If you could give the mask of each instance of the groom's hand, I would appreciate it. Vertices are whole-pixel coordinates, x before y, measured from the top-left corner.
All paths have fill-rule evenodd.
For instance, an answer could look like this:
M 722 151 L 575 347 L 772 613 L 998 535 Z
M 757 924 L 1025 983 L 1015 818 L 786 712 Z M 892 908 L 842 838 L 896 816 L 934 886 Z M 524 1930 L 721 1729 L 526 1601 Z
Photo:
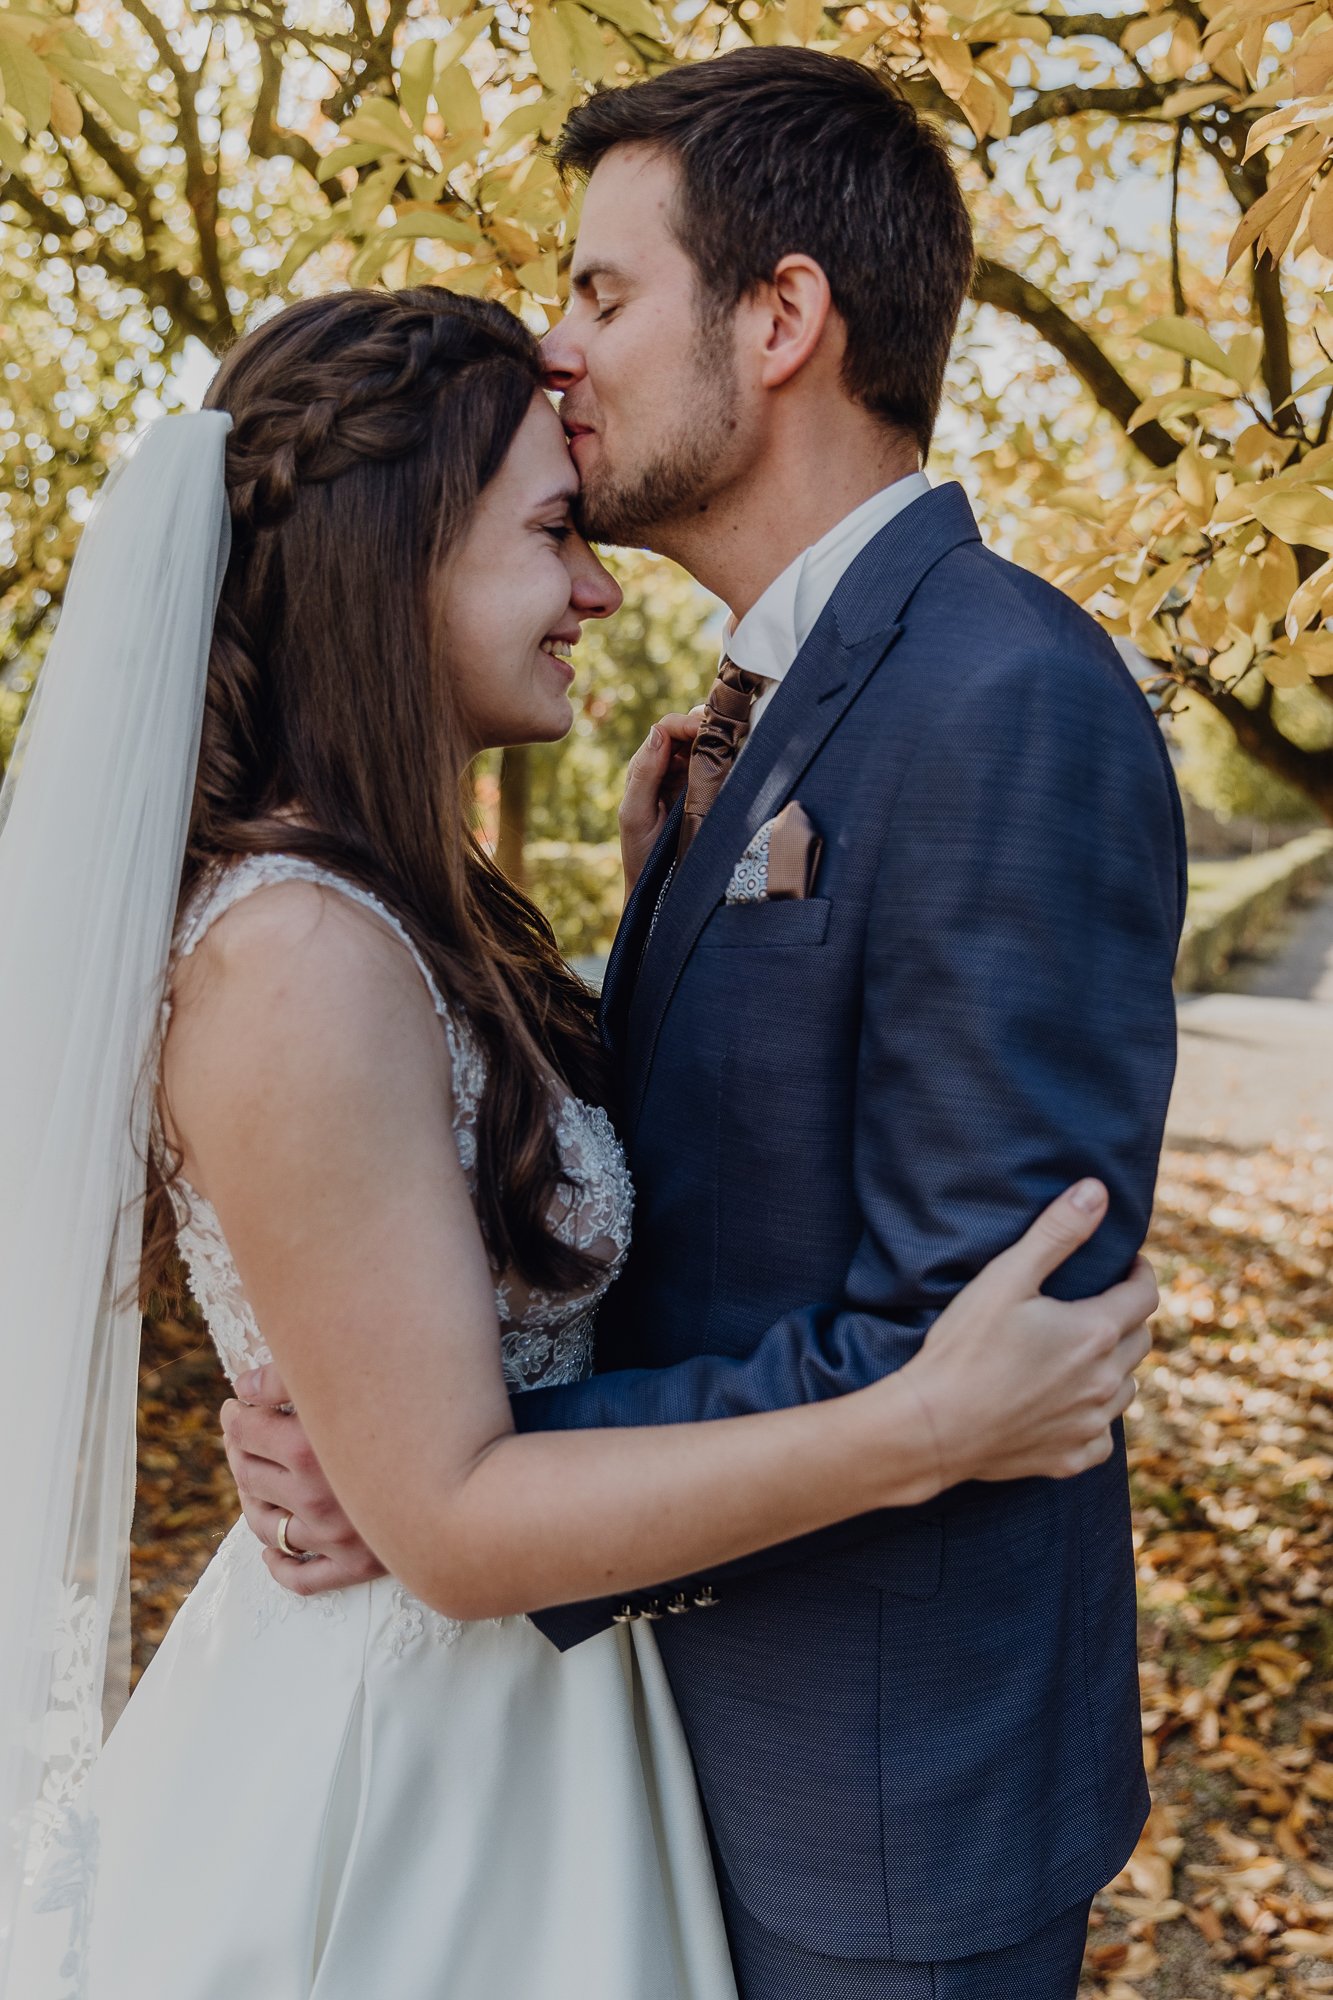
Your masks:
M 383 1565 L 359 1536 L 330 1487 L 276 1367 L 270 1365 L 237 1378 L 237 1398 L 222 1405 L 221 1420 L 227 1457 L 238 1489 L 246 1521 L 264 1548 L 263 1560 L 277 1581 L 297 1595 L 310 1596 L 370 1581 L 386 1573 Z M 279 1531 L 285 1519 L 287 1546 L 297 1553 L 287 1556 L 279 1548 Z

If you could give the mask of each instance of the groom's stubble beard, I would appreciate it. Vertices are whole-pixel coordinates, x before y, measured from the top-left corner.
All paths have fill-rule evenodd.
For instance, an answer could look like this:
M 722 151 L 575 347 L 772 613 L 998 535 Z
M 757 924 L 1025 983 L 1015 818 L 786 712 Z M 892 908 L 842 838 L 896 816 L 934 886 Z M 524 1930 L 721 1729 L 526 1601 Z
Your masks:
M 717 318 L 701 316 L 688 373 L 682 383 L 683 420 L 647 461 L 628 474 L 617 475 L 614 467 L 596 468 L 585 478 L 575 508 L 576 525 L 588 541 L 621 547 L 653 547 L 655 533 L 666 525 L 702 511 L 719 486 L 727 450 L 735 434 L 738 393 L 735 366 L 726 343 L 730 314 Z

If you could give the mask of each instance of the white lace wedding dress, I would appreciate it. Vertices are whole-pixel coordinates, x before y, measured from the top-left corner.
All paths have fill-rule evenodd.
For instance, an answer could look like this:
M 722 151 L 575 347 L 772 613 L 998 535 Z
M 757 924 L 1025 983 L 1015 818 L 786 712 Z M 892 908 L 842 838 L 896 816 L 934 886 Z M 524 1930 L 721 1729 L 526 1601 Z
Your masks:
M 52 1854 L 21 1914 L 10 1991 L 21 2000 L 530 2000 L 736 2000 L 691 1764 L 649 1626 L 616 1627 L 561 1656 L 523 1616 L 460 1626 L 421 1604 L 391 1578 L 308 1601 L 285 1593 L 262 1565 L 259 1545 L 243 1521 L 226 1538 L 153 1660 L 77 1799 L 80 1842 Z M 496 1287 L 505 1377 L 515 1391 L 579 1378 L 590 1366 L 594 1312 L 628 1250 L 632 1195 L 623 1155 L 606 1114 L 566 1094 L 551 1112 L 572 1186 L 556 1222 L 562 1238 L 603 1258 L 605 1275 L 577 1296 L 533 1291 L 504 1276 Z M 194 1193 L 178 1237 L 194 1291 L 229 1376 L 269 1359 L 210 1204 Z M 314 880 L 367 906 L 413 950 L 396 920 L 365 893 L 297 858 L 265 856 L 232 866 L 195 899 L 177 934 L 184 955 L 239 897 L 280 880 Z M 448 1007 L 417 957 L 451 1046 L 458 1153 L 471 1181 L 484 1062 L 462 1016 Z

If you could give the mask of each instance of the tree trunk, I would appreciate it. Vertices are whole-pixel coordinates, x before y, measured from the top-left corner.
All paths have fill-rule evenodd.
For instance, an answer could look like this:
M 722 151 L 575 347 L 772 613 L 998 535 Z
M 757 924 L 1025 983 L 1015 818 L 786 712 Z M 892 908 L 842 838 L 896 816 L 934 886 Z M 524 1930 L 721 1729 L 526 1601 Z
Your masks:
M 500 776 L 500 818 L 496 857 L 500 866 L 513 882 L 521 887 L 526 885 L 526 861 L 525 857 L 531 781 L 531 752 L 525 745 L 504 750 Z
M 1250 709 L 1232 693 L 1215 687 L 1199 686 L 1197 690 L 1228 721 L 1241 747 L 1267 769 L 1300 790 L 1326 819 L 1333 823 L 1333 749 L 1314 750 L 1302 748 L 1282 733 L 1270 714 L 1262 708 Z

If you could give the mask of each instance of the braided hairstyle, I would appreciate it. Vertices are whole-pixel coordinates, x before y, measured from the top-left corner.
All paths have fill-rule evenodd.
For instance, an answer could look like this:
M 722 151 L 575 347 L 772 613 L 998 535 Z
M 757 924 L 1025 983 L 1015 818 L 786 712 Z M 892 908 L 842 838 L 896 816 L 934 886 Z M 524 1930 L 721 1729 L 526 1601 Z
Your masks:
M 464 1009 L 488 1062 L 478 1130 L 478 1217 L 493 1265 L 557 1289 L 585 1283 L 597 1266 L 553 1235 L 548 1219 L 564 1176 L 550 1121 L 550 1071 L 591 1102 L 608 1102 L 592 997 L 563 963 L 547 920 L 495 865 L 476 834 L 448 669 L 435 642 L 440 575 L 541 387 L 538 347 L 522 322 L 499 306 L 430 287 L 391 292 L 354 291 L 301 301 L 259 326 L 228 352 L 206 401 L 231 415 L 225 474 L 234 535 L 209 658 L 201 748 L 178 905 L 182 909 L 205 872 L 247 854 L 298 853 L 369 889 L 402 921 L 443 991 Z M 170 1188 L 178 1161 L 150 1174 L 141 1289 L 171 1295 L 175 1223 Z

